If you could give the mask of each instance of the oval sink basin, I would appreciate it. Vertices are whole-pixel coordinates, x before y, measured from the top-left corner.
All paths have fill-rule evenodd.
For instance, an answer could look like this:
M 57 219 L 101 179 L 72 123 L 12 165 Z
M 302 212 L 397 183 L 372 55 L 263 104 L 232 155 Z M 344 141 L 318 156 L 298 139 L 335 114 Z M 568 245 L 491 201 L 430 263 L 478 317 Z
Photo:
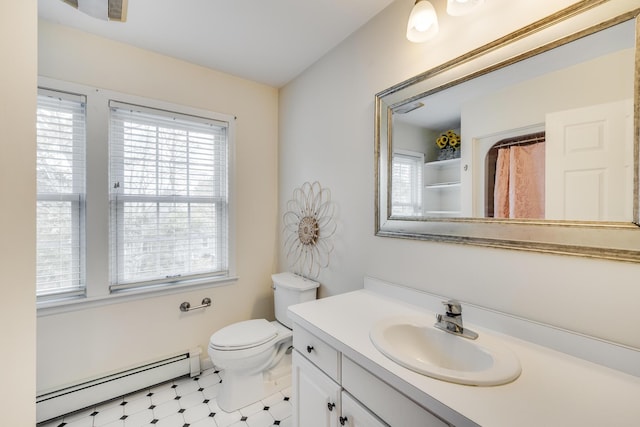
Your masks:
M 370 333 L 370 340 L 380 352 L 393 361 L 411 370 L 437 379 L 460 384 L 480 386 L 491 386 L 505 384 L 514 380 L 521 374 L 521 367 L 518 358 L 510 349 L 492 341 L 488 343 L 482 336 L 474 341 L 433 328 L 434 321 L 424 316 L 404 316 L 386 319 L 375 324 Z

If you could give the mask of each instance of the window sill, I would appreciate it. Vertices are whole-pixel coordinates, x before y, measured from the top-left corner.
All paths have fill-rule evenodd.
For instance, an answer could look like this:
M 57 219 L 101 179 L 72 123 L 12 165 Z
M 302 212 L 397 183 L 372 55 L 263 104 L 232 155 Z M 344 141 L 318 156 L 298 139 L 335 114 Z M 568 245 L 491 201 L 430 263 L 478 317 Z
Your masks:
M 212 279 L 205 282 L 179 284 L 168 286 L 158 286 L 145 288 L 117 291 L 113 292 L 108 295 L 96 297 L 73 297 L 57 300 L 41 301 L 37 303 L 37 316 L 42 317 L 89 309 L 102 306 L 122 303 L 145 299 L 153 297 L 188 292 L 196 290 L 224 286 L 234 283 L 238 280 L 238 276 L 230 276 L 226 277 Z

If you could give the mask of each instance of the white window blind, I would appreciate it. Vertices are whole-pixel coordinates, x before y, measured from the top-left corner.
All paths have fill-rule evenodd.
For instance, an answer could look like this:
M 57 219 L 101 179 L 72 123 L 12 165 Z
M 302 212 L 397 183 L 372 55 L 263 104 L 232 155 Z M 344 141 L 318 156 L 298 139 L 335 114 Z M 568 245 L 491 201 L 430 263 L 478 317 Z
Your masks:
M 37 241 L 36 245 L 37 291 L 38 296 L 67 293 L 81 293 L 84 288 L 85 144 L 86 135 L 85 126 L 85 100 L 83 96 L 64 93 L 39 88 L 37 103 L 37 166 Z
M 112 290 L 145 285 L 173 283 L 227 274 L 229 259 L 228 203 L 228 123 L 117 102 L 110 100 L 110 177 Z
M 421 153 L 395 152 L 392 158 L 392 215 L 405 216 L 422 216 L 422 170 L 424 157 Z

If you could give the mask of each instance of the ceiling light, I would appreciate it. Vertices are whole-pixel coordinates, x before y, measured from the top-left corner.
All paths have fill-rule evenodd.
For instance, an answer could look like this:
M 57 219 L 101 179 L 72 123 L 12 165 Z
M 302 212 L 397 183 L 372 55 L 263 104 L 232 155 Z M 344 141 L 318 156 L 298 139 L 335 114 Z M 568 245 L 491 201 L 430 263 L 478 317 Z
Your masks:
M 82 12 L 98 19 L 123 22 L 126 21 L 127 5 L 128 0 L 61 0 L 76 8 Z
M 456 16 L 464 15 L 470 13 L 475 9 L 484 3 L 484 0 L 447 0 L 447 12 L 449 15 Z
M 436 12 L 432 4 L 427 0 L 416 0 L 415 4 L 411 11 L 408 22 L 406 35 L 408 40 L 417 43 L 424 42 L 434 37 L 438 32 L 438 22 Z

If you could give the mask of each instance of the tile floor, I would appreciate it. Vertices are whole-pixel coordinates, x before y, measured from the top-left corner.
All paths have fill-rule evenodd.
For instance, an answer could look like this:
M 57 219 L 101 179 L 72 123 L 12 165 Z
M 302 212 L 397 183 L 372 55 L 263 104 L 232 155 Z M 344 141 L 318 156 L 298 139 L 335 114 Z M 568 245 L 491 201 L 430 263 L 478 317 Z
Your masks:
M 272 426 L 291 427 L 291 388 L 274 394 L 261 401 L 231 413 L 224 412 L 218 407 L 216 397 L 218 393 L 221 380 L 217 371 L 210 369 L 195 378 L 185 377 L 105 403 L 40 424 L 37 427 L 162 427 L 265 427 Z

